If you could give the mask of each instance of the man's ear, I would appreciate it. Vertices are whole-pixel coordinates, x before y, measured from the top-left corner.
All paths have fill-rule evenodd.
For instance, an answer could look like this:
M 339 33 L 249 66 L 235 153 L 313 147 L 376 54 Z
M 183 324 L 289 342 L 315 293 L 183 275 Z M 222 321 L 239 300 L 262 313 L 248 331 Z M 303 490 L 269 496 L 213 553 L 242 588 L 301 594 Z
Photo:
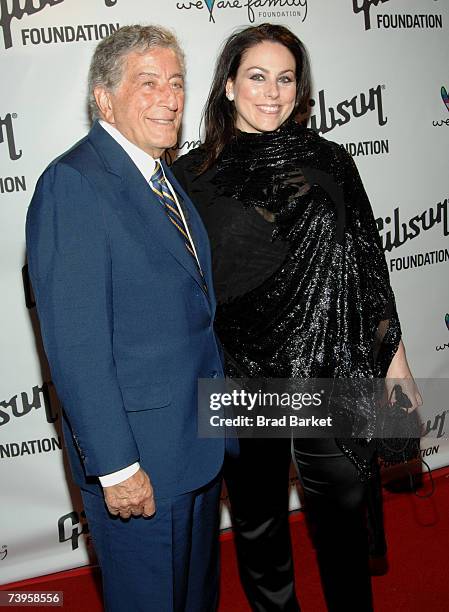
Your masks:
M 97 86 L 94 90 L 94 95 L 96 102 L 101 114 L 102 118 L 109 123 L 113 124 L 115 123 L 114 118 L 113 106 L 110 92 L 102 86 Z

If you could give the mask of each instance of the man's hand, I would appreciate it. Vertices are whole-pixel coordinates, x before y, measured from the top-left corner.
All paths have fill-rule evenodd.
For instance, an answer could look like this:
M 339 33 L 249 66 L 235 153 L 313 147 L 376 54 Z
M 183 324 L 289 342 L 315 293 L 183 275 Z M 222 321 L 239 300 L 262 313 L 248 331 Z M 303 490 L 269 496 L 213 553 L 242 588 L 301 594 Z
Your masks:
M 135 474 L 122 482 L 116 485 L 103 488 L 106 505 L 111 514 L 126 519 L 132 516 L 139 516 L 150 517 L 155 513 L 156 509 L 154 498 L 152 485 L 148 476 L 141 467 Z

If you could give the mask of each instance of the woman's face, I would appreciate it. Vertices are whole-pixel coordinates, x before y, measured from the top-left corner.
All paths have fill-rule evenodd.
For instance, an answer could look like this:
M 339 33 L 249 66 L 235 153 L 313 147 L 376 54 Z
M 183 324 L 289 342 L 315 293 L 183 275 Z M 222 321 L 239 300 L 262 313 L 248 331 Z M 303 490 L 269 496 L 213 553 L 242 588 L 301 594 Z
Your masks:
M 268 41 L 264 41 L 248 49 L 243 56 L 234 81 L 228 79 L 226 86 L 226 94 L 229 99 L 234 100 L 236 111 L 236 127 L 242 131 L 257 133 L 276 130 L 290 115 L 294 109 L 296 97 L 296 63 L 293 54 L 282 44 Z

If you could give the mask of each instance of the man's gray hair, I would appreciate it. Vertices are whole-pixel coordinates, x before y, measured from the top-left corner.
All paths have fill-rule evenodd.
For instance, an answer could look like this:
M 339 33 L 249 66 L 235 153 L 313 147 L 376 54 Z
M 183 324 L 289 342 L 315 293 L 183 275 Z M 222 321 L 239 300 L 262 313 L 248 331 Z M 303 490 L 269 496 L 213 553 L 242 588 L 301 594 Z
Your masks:
M 175 35 L 170 31 L 162 27 L 150 25 L 146 26 L 138 25 L 122 27 L 100 42 L 96 48 L 90 66 L 88 82 L 88 108 L 90 117 L 92 121 L 102 116 L 95 101 L 94 89 L 100 85 L 109 91 L 114 91 L 119 85 L 122 79 L 124 66 L 128 55 L 132 52 L 144 52 L 152 48 L 161 47 L 172 49 L 177 55 L 183 70 L 185 65 L 184 54 Z

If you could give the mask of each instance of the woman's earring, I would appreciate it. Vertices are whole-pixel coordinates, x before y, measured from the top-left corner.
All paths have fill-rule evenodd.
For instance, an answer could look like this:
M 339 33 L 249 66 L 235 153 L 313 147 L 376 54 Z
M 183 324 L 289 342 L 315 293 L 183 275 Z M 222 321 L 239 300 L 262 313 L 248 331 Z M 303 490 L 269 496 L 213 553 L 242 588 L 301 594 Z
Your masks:
M 233 101 L 234 99 L 234 94 L 232 92 L 228 92 L 227 91 L 226 96 L 229 101 Z

